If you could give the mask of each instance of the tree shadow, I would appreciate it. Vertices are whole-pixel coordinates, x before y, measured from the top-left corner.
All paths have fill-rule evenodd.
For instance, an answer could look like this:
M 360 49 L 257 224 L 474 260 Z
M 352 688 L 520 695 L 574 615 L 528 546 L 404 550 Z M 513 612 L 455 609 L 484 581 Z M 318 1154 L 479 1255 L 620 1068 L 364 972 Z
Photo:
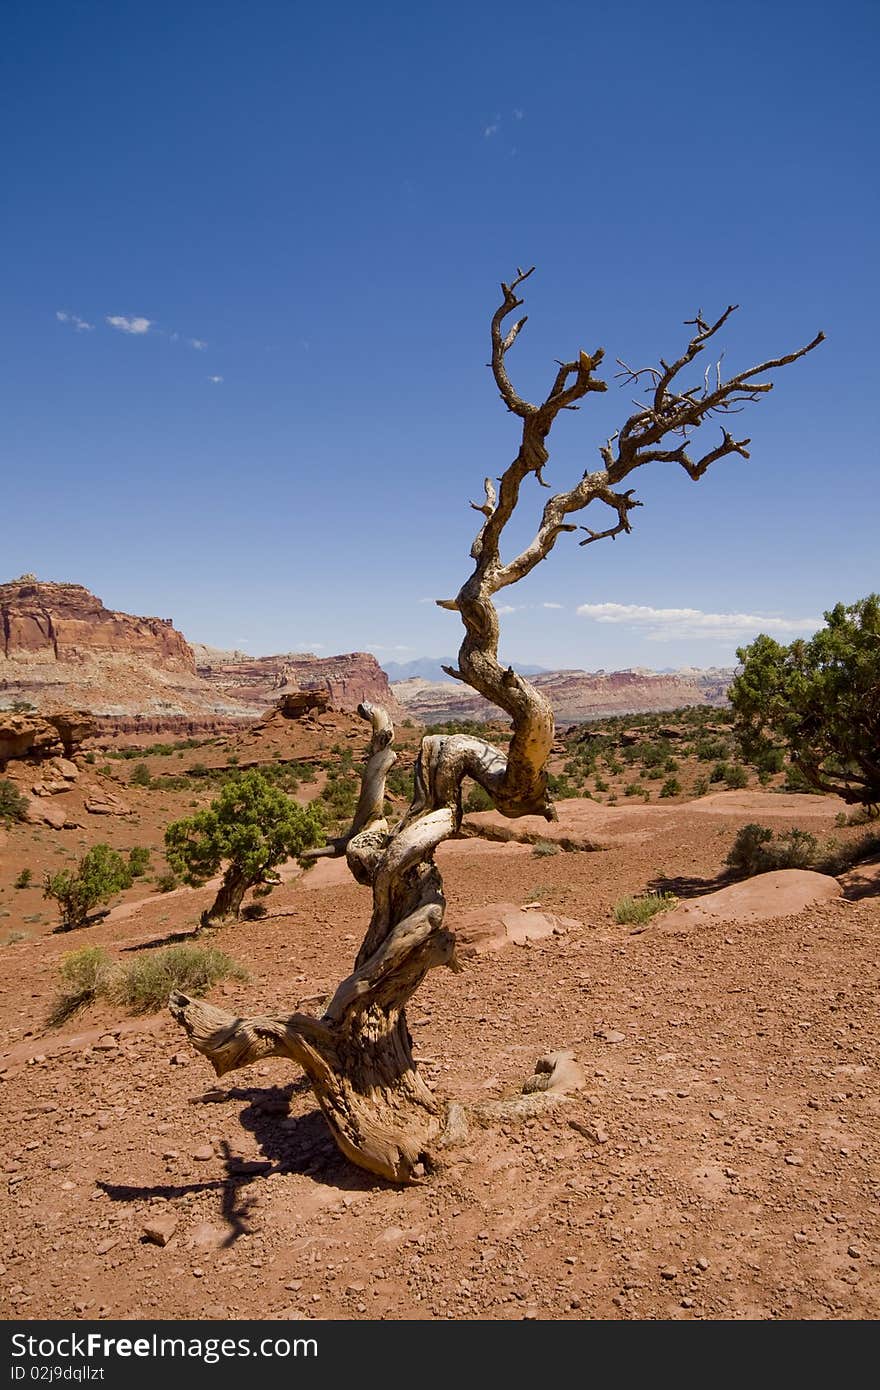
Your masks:
M 311 1085 L 305 1077 L 300 1077 L 283 1087 L 260 1088 L 235 1086 L 227 1088 L 216 1087 L 190 1103 L 195 1104 L 217 1104 L 235 1100 L 248 1102 L 239 1114 L 240 1124 L 253 1135 L 267 1163 L 260 1165 L 267 1171 L 306 1174 L 317 1183 L 349 1191 L 397 1190 L 395 1185 L 354 1165 L 340 1151 L 319 1108 L 313 1109 L 302 1115 L 290 1115 L 290 1101 L 294 1095 L 311 1093 Z
M 689 899 L 713 892 L 730 885 L 734 880 L 729 872 L 721 872 L 713 878 L 707 879 L 682 875 L 673 877 L 661 875 L 648 882 L 646 890 L 651 893 L 670 893 L 680 899 Z
M 197 927 L 190 929 L 172 932 L 164 936 L 143 942 L 135 943 L 120 948 L 122 953 L 137 952 L 184 942 L 192 942 L 202 939 L 202 935 Z
M 109 916 L 110 908 L 105 908 L 89 915 L 80 922 L 62 921 L 53 928 L 52 934 L 65 934 L 70 932 L 95 926 L 105 920 Z
M 238 1116 L 243 1128 L 253 1134 L 264 1158 L 254 1160 L 234 1153 L 229 1140 L 220 1141 L 225 1177 L 197 1182 L 144 1185 L 112 1184 L 99 1179 L 96 1185 L 115 1202 L 130 1202 L 161 1198 L 172 1201 L 188 1194 L 217 1190 L 221 1195 L 220 1214 L 229 1231 L 220 1248 L 228 1248 L 242 1236 L 253 1233 L 248 1219 L 257 1203 L 257 1196 L 245 1197 L 244 1188 L 274 1173 L 298 1173 L 309 1177 L 317 1183 L 346 1191 L 398 1190 L 395 1184 L 356 1167 L 340 1153 L 319 1108 L 300 1116 L 289 1115 L 291 1097 L 311 1091 L 307 1078 L 301 1077 L 281 1088 L 215 1087 L 190 1101 L 191 1105 L 207 1105 L 241 1101 L 248 1102 Z
M 253 1233 L 248 1219 L 256 1204 L 256 1197 L 245 1197 L 243 1189 L 254 1181 L 272 1170 L 271 1164 L 249 1164 L 233 1155 L 227 1140 L 221 1144 L 226 1172 L 225 1178 L 190 1183 L 141 1186 L 114 1184 L 99 1180 L 95 1183 L 112 1201 L 125 1202 L 141 1201 L 158 1197 L 170 1201 L 188 1194 L 217 1190 L 221 1193 L 220 1216 L 229 1229 L 219 1248 L 230 1248 L 241 1236 Z

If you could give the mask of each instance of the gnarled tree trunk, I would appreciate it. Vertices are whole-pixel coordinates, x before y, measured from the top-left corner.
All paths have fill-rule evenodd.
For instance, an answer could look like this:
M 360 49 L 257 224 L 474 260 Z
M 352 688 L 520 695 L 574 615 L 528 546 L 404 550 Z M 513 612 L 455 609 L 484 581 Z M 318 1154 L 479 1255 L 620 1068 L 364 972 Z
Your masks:
M 516 394 L 504 361 L 526 319 L 520 319 L 503 335 L 504 320 L 521 304 L 514 291 L 531 270 L 502 287 L 504 297 L 491 322 L 492 370 L 503 401 L 523 421 L 521 449 L 501 477 L 499 489 L 487 478 L 484 503 L 471 505 L 486 518 L 470 550 L 475 568 L 455 598 L 439 604 L 460 613 L 466 632 L 453 674 L 507 712 L 513 724 L 508 752 L 469 735 L 425 736 L 416 764 L 413 802 L 401 821 L 390 830 L 383 816 L 385 779 L 395 760 L 392 723 L 384 709 L 364 704 L 359 711 L 372 725 L 372 736 L 352 831 L 316 853 L 345 856 L 356 881 L 372 886 L 373 913 L 352 972 L 339 986 L 321 1019 L 300 1011 L 283 1018 L 240 1018 L 176 992 L 169 1003 L 173 1014 L 220 1075 L 272 1055 L 288 1056 L 305 1071 L 341 1150 L 362 1168 L 398 1182 L 414 1182 L 431 1169 L 434 1153 L 447 1125 L 447 1112 L 427 1087 L 414 1062 L 404 1007 L 431 967 L 457 968 L 454 934 L 444 925 L 445 898 L 433 855 L 440 842 L 458 833 L 462 815 L 462 783 L 468 776 L 480 784 L 505 816 L 555 815 L 547 790 L 546 762 L 553 744 L 554 724 L 551 706 L 537 690 L 498 659 L 499 626 L 492 595 L 526 576 L 551 550 L 562 533 L 579 529 L 565 518 L 599 500 L 617 514 L 617 523 L 603 531 L 588 531 L 582 545 L 631 530 L 632 492 L 613 489 L 635 469 L 649 462 L 677 462 L 696 481 L 714 461 L 732 452 L 747 457 L 746 444 L 722 430 L 722 443 L 696 460 L 688 452 L 691 432 L 711 417 L 758 398 L 772 386 L 753 377 L 803 356 L 822 340 L 722 381 L 719 364 L 695 386 L 683 390 L 676 381 L 730 316 L 731 307 L 711 326 L 697 314 L 688 348 L 670 365 L 622 372 L 632 384 L 647 379 L 649 397 L 599 451 L 603 466 L 546 502 L 535 539 L 521 554 L 504 564 L 499 539 L 519 503 L 521 485 L 531 474 L 541 486 L 549 456 L 544 442 L 559 411 L 606 385 L 592 374 L 603 358 L 602 348 L 559 366 L 548 397 L 537 407 Z M 554 1085 L 569 1061 L 560 1053 L 543 1060 L 527 1089 L 534 1094 Z

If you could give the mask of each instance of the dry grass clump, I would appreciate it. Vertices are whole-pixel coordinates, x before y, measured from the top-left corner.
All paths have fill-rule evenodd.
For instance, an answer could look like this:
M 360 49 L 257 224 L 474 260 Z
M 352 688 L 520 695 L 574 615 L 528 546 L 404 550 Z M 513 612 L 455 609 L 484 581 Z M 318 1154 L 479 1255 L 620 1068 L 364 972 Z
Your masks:
M 227 978 L 244 979 L 248 976 L 243 968 L 215 947 L 182 943 L 141 955 L 131 963 L 116 965 L 102 947 L 86 947 L 68 954 L 61 960 L 60 973 L 64 988 L 52 1006 L 47 1021 L 48 1026 L 56 1028 L 101 996 L 135 1013 L 155 1012 L 165 1007 L 172 990 L 203 994 L 215 983 Z

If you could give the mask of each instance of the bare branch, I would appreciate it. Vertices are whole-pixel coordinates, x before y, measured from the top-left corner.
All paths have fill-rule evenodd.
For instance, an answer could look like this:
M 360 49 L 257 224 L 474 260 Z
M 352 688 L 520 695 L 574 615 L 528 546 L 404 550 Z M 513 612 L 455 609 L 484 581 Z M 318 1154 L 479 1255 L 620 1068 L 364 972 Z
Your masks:
M 524 272 L 520 271 L 510 284 L 501 282 L 503 301 L 493 316 L 491 327 L 492 353 L 491 364 L 498 389 L 509 410 L 524 418 L 536 409 L 518 395 L 509 379 L 504 362 L 505 355 L 526 320 L 522 319 L 502 338 L 503 321 L 524 302 L 516 297 L 515 290 L 534 272 L 534 266 Z
M 628 518 L 629 511 L 644 504 L 639 501 L 633 499 L 633 488 L 622 494 L 609 493 L 602 495 L 600 499 L 617 511 L 619 520 L 616 526 L 597 532 L 587 527 L 581 527 L 588 533 L 587 538 L 578 544 L 582 547 L 601 539 L 610 538 L 614 539 L 620 533 L 630 533 L 632 528 Z

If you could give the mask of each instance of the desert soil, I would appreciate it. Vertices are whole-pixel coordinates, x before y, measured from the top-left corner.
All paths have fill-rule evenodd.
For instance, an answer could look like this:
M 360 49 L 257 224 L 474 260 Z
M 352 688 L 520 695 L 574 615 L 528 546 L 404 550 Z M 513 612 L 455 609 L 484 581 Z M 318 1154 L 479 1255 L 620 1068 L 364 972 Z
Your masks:
M 751 820 L 830 835 L 841 805 L 832 798 L 786 798 L 767 792 L 719 793 L 701 802 L 612 807 L 563 802 L 561 828 L 588 829 L 605 849 L 557 852 L 473 838 L 440 847 L 450 923 L 494 904 L 538 903 L 569 922 L 563 934 L 467 958 L 463 974 L 434 970 L 408 1009 L 417 1055 L 439 1095 L 466 1102 L 515 1094 L 542 1053 L 570 1046 L 586 1070 L 587 1087 L 539 1118 L 473 1129 L 469 1144 L 446 1152 L 442 1168 L 421 1186 L 401 1190 L 373 1180 L 340 1157 L 303 1079 L 279 1059 L 216 1080 L 167 1014 L 132 1018 L 102 1003 L 52 1032 L 45 1025 L 62 954 L 84 944 L 105 946 L 119 960 L 192 930 L 209 890 L 160 894 L 141 883 L 99 925 L 60 936 L 38 890 L 10 886 L 22 866 L 31 865 L 36 879 L 98 839 L 159 845 L 161 825 L 191 800 L 130 790 L 136 821 L 108 817 L 79 831 L 13 826 L 2 845 L 4 936 L 30 917 L 29 936 L 2 946 L 0 1093 L 4 1130 L 0 1311 L 16 1318 L 653 1319 L 873 1319 L 880 1311 L 880 1207 L 877 1010 L 880 901 L 876 876 L 864 875 L 843 896 L 763 920 L 656 918 L 642 931 L 614 923 L 613 905 L 661 879 L 685 900 L 720 887 L 723 862 L 737 828 Z M 224 927 L 213 939 L 251 972 L 249 980 L 218 985 L 211 998 L 243 1014 L 317 1006 L 349 968 L 369 915 L 369 894 L 327 861 L 305 876 L 294 875 L 270 897 L 268 918 Z M 174 1232 L 163 1247 L 143 1233 L 161 1217 Z

